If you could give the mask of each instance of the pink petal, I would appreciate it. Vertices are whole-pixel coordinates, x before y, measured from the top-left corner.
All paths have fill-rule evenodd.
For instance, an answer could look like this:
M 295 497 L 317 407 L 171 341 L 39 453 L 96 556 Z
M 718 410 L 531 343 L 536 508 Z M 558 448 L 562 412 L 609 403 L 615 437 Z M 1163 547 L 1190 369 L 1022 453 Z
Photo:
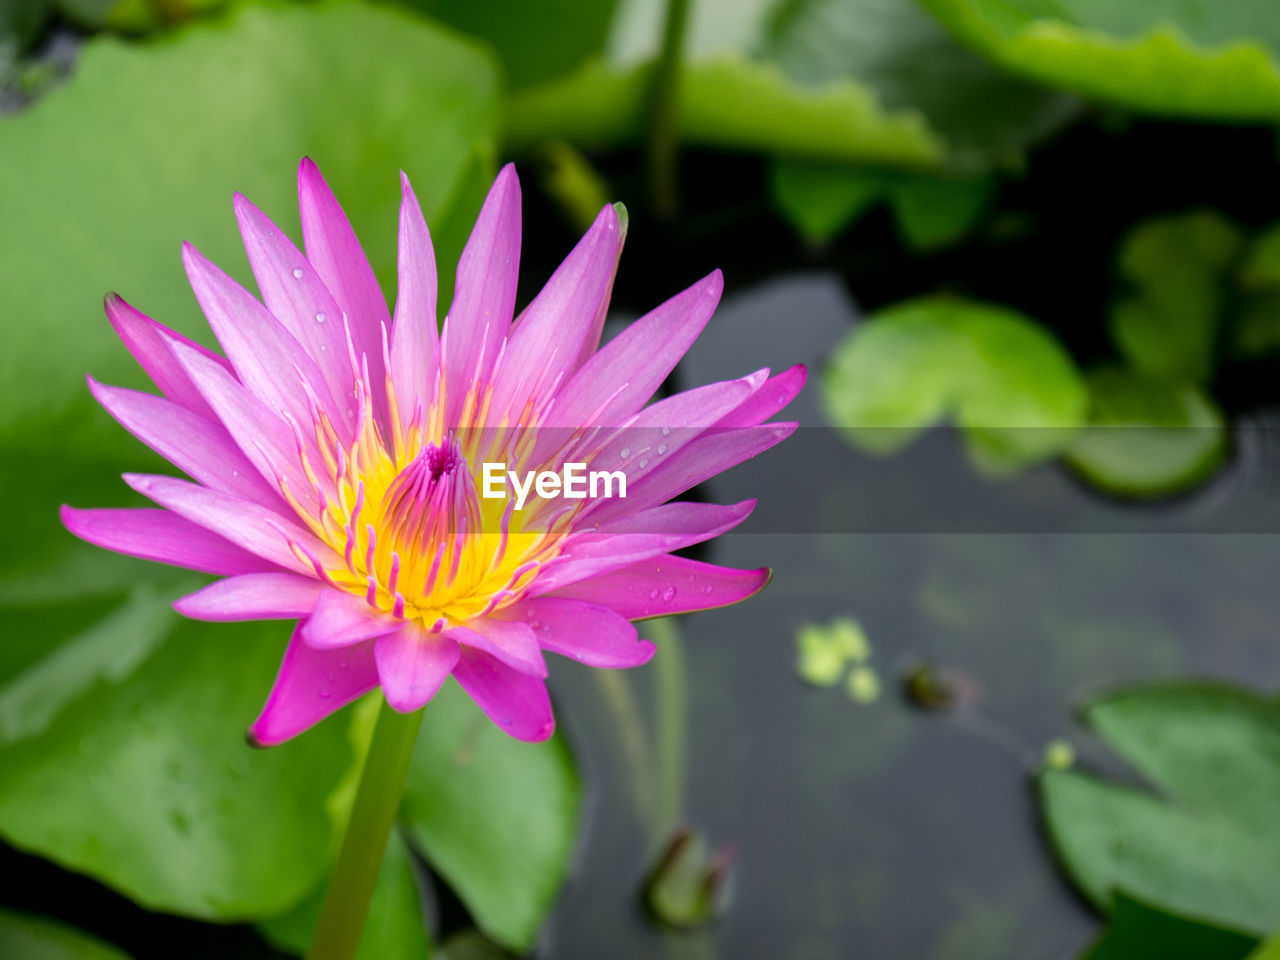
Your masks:
M 412 621 L 394 632 L 379 637 L 374 644 L 379 681 L 388 704 L 398 712 L 409 713 L 422 708 L 434 695 L 459 660 L 459 645 L 448 637 L 425 630 L 419 622 Z
M 150 394 L 100 384 L 89 377 L 90 391 L 108 412 L 137 438 L 196 480 L 213 489 L 252 499 L 266 506 L 284 508 L 285 504 L 278 492 L 266 483 L 252 464 L 246 459 L 222 425 L 173 402 Z
M 299 559 L 288 545 L 292 541 L 311 551 L 312 555 L 327 565 L 337 565 L 330 548 L 309 532 L 278 513 L 254 502 L 209 489 L 193 483 L 166 476 L 126 474 L 122 477 L 131 488 L 159 504 L 276 565 L 294 571 L 309 574 L 314 570 L 311 565 Z
M 235 377 L 182 345 L 174 347 L 174 354 L 208 402 L 236 444 L 263 478 L 275 487 L 287 485 L 291 494 L 307 509 L 313 512 L 318 509 L 319 497 L 299 462 L 297 441 L 286 422 L 245 389 Z M 314 462 L 321 462 L 312 442 L 305 449 Z
M 453 673 L 458 682 L 490 719 L 511 736 L 524 741 L 544 741 L 554 733 L 555 723 L 549 698 L 544 681 L 511 668 L 486 653 L 463 646 Z
M 587 601 L 608 607 L 630 620 L 709 609 L 737 603 L 762 590 L 772 576 L 769 569 L 739 570 L 669 555 L 661 555 L 560 588 L 550 596 Z
M 519 603 L 507 611 L 536 626 L 537 639 L 543 648 L 594 667 L 621 668 L 638 666 L 647 662 L 654 654 L 654 645 L 646 640 L 638 640 L 636 628 L 624 617 L 605 606 L 573 599 L 540 597 Z
M 298 186 L 301 221 L 306 256 L 337 303 L 339 311 L 347 314 L 357 362 L 367 361 L 376 413 L 380 423 L 386 424 L 385 396 L 380 388 L 385 382 L 382 346 L 383 330 L 390 328 L 390 318 L 385 299 L 367 259 L 345 214 L 314 162 L 307 158 L 299 165 Z
M 807 378 L 807 368 L 802 364 L 798 364 L 769 379 L 761 388 L 741 404 L 737 409 L 726 415 L 715 424 L 719 427 L 748 427 L 763 423 L 790 403 L 803 387 Z
M 447 636 L 458 642 L 490 654 L 516 670 L 538 677 L 547 677 L 547 668 L 533 629 L 525 623 L 503 619 L 490 618 L 473 620 L 444 632 Z
M 448 390 L 445 421 L 448 426 L 467 426 L 460 421 L 472 385 L 485 383 L 509 331 L 515 304 L 521 237 L 521 200 L 519 184 L 513 166 L 509 164 L 500 171 L 491 188 L 458 264 L 454 297 L 443 327 L 443 361 L 447 370 Z
M 715 428 L 685 445 L 677 454 L 628 485 L 626 498 L 598 499 L 589 515 L 591 522 L 599 524 L 610 523 L 631 512 L 645 509 L 663 503 L 726 470 L 771 448 L 795 431 L 796 423 L 774 423 L 755 427 L 728 429 Z
M 619 245 L 619 223 L 614 207 L 606 206 L 580 241 L 517 320 L 499 370 L 495 371 L 494 397 L 490 408 L 489 425 L 500 425 L 504 416 L 514 423 L 531 400 L 535 405 L 556 385 L 575 371 L 584 340 L 591 334 L 597 314 L 602 317 L 610 294 Z
M 265 619 L 295 619 L 309 615 L 321 593 L 328 588 L 317 579 L 286 573 L 252 573 L 224 578 L 174 602 L 174 608 L 183 615 L 194 619 L 210 621 L 235 621 Z
M 259 747 L 274 746 L 302 733 L 330 714 L 375 688 L 378 682 L 373 642 L 340 650 L 322 651 L 314 650 L 301 641 L 299 625 L 294 631 L 275 682 L 264 708 L 248 731 L 250 742 Z
M 395 318 L 391 331 L 390 367 L 402 428 L 408 425 L 418 401 L 426 408 L 430 405 L 439 366 L 439 338 L 437 326 L 437 278 L 433 244 L 419 204 L 406 176 L 402 173 L 402 189 L 398 249 L 398 286 L 395 307 Z
M 612 265 L 610 271 L 607 288 L 601 300 L 589 331 L 582 342 L 576 362 L 566 370 L 566 375 L 575 372 L 598 350 L 606 319 L 609 302 L 628 229 L 629 219 L 625 208 L 615 204 L 615 212 L 618 216 L 618 237 Z
M 359 371 L 352 369 L 342 311 L 312 265 L 276 225 L 242 195 L 236 193 L 234 205 L 246 252 L 266 308 L 296 340 L 316 364 L 334 401 L 345 401 L 352 398 L 354 382 Z M 346 415 L 347 406 L 344 402 L 328 413 L 350 430 L 354 418 Z
M 174 358 L 171 347 L 175 343 L 181 343 L 229 371 L 230 365 L 226 359 L 163 325 L 137 310 L 116 294 L 108 294 L 104 303 L 105 312 L 114 330 L 162 393 L 172 401 L 197 413 L 212 417 L 212 412 L 194 385 Z
M 304 384 L 314 391 L 325 409 L 332 410 L 336 405 L 318 368 L 292 334 L 250 294 L 191 245 L 186 243 L 182 251 L 190 284 L 209 323 L 243 384 L 272 410 L 292 416 L 298 424 L 311 424 L 312 418 Z
M 317 649 L 328 649 L 347 646 L 401 629 L 404 622 L 367 603 L 364 597 L 332 588 L 321 593 L 308 620 L 303 626 L 301 636 L 311 646 Z
M 549 593 L 570 584 L 689 546 L 720 535 L 735 527 L 748 517 L 754 508 L 756 500 L 749 500 L 727 506 L 703 503 L 677 502 L 651 508 L 602 526 L 597 531 L 577 534 L 558 559 L 549 563 L 530 585 L 530 593 L 538 595 Z
M 562 391 L 548 417 L 549 425 L 574 428 L 590 423 L 619 424 L 636 412 L 655 392 L 703 329 L 717 306 L 723 287 L 723 278 L 718 270 L 633 323 L 584 363 Z
M 94 509 L 82 510 L 63 505 L 60 511 L 62 522 L 73 535 L 100 547 L 131 556 L 217 575 L 232 575 L 280 570 L 278 566 L 240 548 L 220 536 L 170 511 L 157 509 Z

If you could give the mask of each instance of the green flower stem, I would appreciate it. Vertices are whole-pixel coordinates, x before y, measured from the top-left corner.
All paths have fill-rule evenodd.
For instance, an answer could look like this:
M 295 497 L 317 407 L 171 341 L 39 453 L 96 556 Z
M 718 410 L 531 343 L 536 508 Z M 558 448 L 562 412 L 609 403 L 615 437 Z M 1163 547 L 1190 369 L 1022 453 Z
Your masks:
M 352 960 L 357 950 L 391 830 L 395 822 L 423 716 L 422 710 L 406 715 L 397 713 L 383 700 L 380 709 L 350 815 L 307 955 L 307 960 Z
M 674 215 L 677 203 L 676 177 L 678 136 L 677 123 L 680 72 L 683 47 L 691 0 L 668 0 L 663 44 L 654 76 L 648 140 L 648 164 L 651 196 L 658 216 L 670 217 Z

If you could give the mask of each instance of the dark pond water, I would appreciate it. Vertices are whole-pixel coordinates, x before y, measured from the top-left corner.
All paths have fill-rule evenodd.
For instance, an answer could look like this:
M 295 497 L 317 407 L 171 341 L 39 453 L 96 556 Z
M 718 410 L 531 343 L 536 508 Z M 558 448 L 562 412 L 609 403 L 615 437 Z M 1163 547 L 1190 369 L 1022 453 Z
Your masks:
M 899 458 L 875 459 L 858 455 L 822 426 L 815 383 L 794 405 L 802 430 L 783 446 L 707 486 L 709 500 L 761 499 L 756 516 L 700 556 L 723 564 L 774 567 L 771 588 L 743 605 L 681 618 L 679 647 L 661 646 L 656 661 L 616 682 L 565 663 L 553 675 L 561 712 L 585 767 L 592 794 L 579 862 L 539 949 L 545 958 L 628 958 L 935 958 L 939 960 L 1056 960 L 1077 955 L 1099 924 L 1058 875 L 1037 823 L 1032 775 L 1049 740 L 1071 739 L 1084 764 L 1115 770 L 1115 763 L 1073 723 L 1072 709 L 1090 695 L 1125 683 L 1195 675 L 1270 685 L 1280 673 L 1276 574 L 1280 561 L 1279 509 L 1264 472 L 1235 470 L 1192 499 L 1150 510 L 1110 504 L 1081 489 L 1058 468 L 1040 468 L 1013 480 L 983 481 L 969 467 L 957 436 L 939 431 Z M 760 366 L 818 361 L 856 320 L 855 309 L 834 277 L 817 274 L 775 281 L 728 299 L 680 371 L 679 387 L 735 376 Z M 687 823 L 735 851 L 732 899 L 720 922 L 693 933 L 665 932 L 646 921 L 638 902 L 646 871 L 676 823 Z M 884 693 L 870 707 L 854 703 L 841 689 L 809 687 L 796 674 L 794 636 L 801 623 L 854 615 L 867 630 Z M 899 693 L 901 676 L 923 661 L 963 676 L 969 702 L 944 714 L 914 709 Z

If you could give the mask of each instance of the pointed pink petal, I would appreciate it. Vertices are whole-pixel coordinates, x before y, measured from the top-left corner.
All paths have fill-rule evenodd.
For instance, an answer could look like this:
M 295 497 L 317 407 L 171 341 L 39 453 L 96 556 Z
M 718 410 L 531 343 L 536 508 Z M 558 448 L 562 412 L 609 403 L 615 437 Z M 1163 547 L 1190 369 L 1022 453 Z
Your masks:
M 514 167 L 510 163 L 500 171 L 491 188 L 458 264 L 454 297 L 443 327 L 443 358 L 447 373 L 448 389 L 445 423 L 450 426 L 459 426 L 468 393 L 474 385 L 486 383 L 500 348 L 509 331 L 515 304 L 521 237 L 521 195 Z
M 763 386 L 733 411 L 715 423 L 719 427 L 747 427 L 761 424 L 782 410 L 802 390 L 807 378 L 807 368 L 802 364 L 797 364 L 765 382 Z
M 340 311 L 347 314 L 357 361 L 367 361 L 375 404 L 375 411 L 380 423 L 386 423 L 385 396 L 381 388 L 385 381 L 382 341 L 383 331 L 390 328 L 390 318 L 385 299 L 366 256 L 345 214 L 314 162 L 307 158 L 299 165 L 298 186 L 301 221 L 306 256 L 337 303 Z
M 520 740 L 533 742 L 547 740 L 554 731 L 555 723 L 548 694 L 543 680 L 515 670 L 487 654 L 464 645 L 460 650 L 459 660 L 453 671 L 458 682 L 490 719 L 508 734 Z
M 104 301 L 105 312 L 114 330 L 151 379 L 166 397 L 178 404 L 206 416 L 212 416 L 212 412 L 186 374 L 177 363 L 171 351 L 171 344 L 180 343 L 201 354 L 213 362 L 230 371 L 230 364 L 226 359 L 163 325 L 137 310 L 116 294 L 109 294 Z
M 317 649 L 331 649 L 350 645 L 398 630 L 405 622 L 367 603 L 364 597 L 333 588 L 323 591 L 301 633 L 305 642 Z
M 488 653 L 515 669 L 537 677 L 547 677 L 547 668 L 534 632 L 526 623 L 502 619 L 477 619 L 446 631 L 445 635 L 460 643 Z
M 295 619 L 309 615 L 322 591 L 329 589 L 319 580 L 289 573 L 250 573 L 222 579 L 176 601 L 173 606 L 180 614 L 194 619 L 210 621 L 235 621 L 265 619 Z
M 606 289 L 601 299 L 591 326 L 581 345 L 577 359 L 566 371 L 566 376 L 575 372 L 598 350 L 606 320 L 609 303 L 628 230 L 628 219 L 625 210 L 619 220 L 618 238 Z
M 540 597 L 521 602 L 503 612 L 519 616 L 528 623 L 535 624 L 538 642 L 545 649 L 595 667 L 622 668 L 638 666 L 647 662 L 655 654 L 652 642 L 638 639 L 636 628 L 622 616 L 605 606 L 573 599 Z
M 289 414 L 300 424 L 311 424 L 312 418 L 304 384 L 309 385 L 325 409 L 333 410 L 336 405 L 318 368 L 292 334 L 247 291 L 190 245 L 183 247 L 183 257 L 191 287 L 215 335 L 225 351 L 242 383 L 272 410 Z
M 90 391 L 109 413 L 137 438 L 197 481 L 213 489 L 254 500 L 266 506 L 283 509 L 287 507 L 277 491 L 267 484 L 252 464 L 246 459 L 222 425 L 164 398 L 131 390 L 103 385 L 89 377 Z
M 391 330 L 390 371 L 402 427 L 407 425 L 420 398 L 425 410 L 431 402 L 439 365 L 439 336 L 437 326 L 437 277 L 433 245 L 419 204 L 406 176 L 402 173 L 402 188 L 398 248 L 398 286 L 395 307 L 395 319 Z
M 378 686 L 373 642 L 341 650 L 319 651 L 310 648 L 300 639 L 300 626 L 294 630 L 275 682 L 264 708 L 248 731 L 250 741 L 260 747 L 273 746 L 293 738 L 337 710 Z
M 236 193 L 234 205 L 246 252 L 266 308 L 303 348 L 319 369 L 334 401 L 351 397 L 357 371 L 352 369 L 342 311 L 312 265 L 276 225 L 242 195 Z M 346 415 L 347 405 L 341 404 L 329 414 L 350 429 L 354 418 Z
M 281 567 L 306 574 L 314 572 L 311 565 L 299 559 L 289 546 L 290 541 L 297 543 L 326 565 L 337 566 L 337 560 L 328 546 L 291 520 L 257 503 L 206 488 L 196 484 L 170 477 L 154 475 L 126 474 L 122 477 L 130 487 L 144 496 L 241 547 Z
M 626 498 L 600 499 L 595 502 L 589 515 L 591 522 L 599 524 L 610 523 L 631 512 L 645 509 L 663 503 L 726 470 L 771 448 L 795 431 L 796 423 L 775 423 L 755 427 L 726 429 L 715 428 L 685 445 L 678 453 L 628 485 Z
M 413 620 L 394 632 L 378 637 L 374 644 L 379 681 L 388 704 L 398 712 L 409 713 L 418 710 L 432 698 L 459 660 L 459 645 L 448 637 L 425 630 L 419 622 Z
M 542 595 L 574 583 L 719 536 L 743 522 L 755 508 L 755 499 L 727 506 L 707 503 L 677 502 L 651 508 L 601 526 L 598 531 L 577 534 L 559 557 L 547 565 L 530 586 L 530 594 Z
M 515 423 L 528 402 L 540 400 L 553 386 L 573 373 L 578 365 L 577 358 L 598 314 L 602 316 L 611 288 L 619 242 L 617 213 L 612 206 L 605 206 L 588 231 L 517 320 L 499 370 L 495 371 L 495 388 L 488 424 L 499 425 L 505 416 Z
M 279 570 L 278 566 L 240 548 L 218 535 L 170 511 L 150 508 L 136 509 L 78 509 L 63 505 L 60 512 L 62 522 L 73 535 L 103 548 L 131 556 L 217 575 L 232 575 Z
M 238 447 L 259 473 L 274 489 L 285 483 L 291 493 L 307 510 L 318 510 L 319 499 L 299 460 L 297 441 L 286 422 L 245 389 L 235 377 L 184 346 L 174 346 L 174 354 L 214 411 Z M 313 462 L 320 462 L 312 441 L 305 448 Z
M 620 424 L 637 411 L 654 393 L 704 328 L 718 303 L 723 287 L 723 278 L 718 270 L 634 322 L 585 362 L 564 388 L 548 416 L 548 424 L 564 427 L 580 427 L 589 423 Z
M 669 555 L 661 555 L 557 589 L 551 596 L 586 601 L 608 607 L 630 620 L 709 609 L 737 603 L 759 592 L 769 581 L 772 572 L 767 568 L 752 570 L 738 570 Z

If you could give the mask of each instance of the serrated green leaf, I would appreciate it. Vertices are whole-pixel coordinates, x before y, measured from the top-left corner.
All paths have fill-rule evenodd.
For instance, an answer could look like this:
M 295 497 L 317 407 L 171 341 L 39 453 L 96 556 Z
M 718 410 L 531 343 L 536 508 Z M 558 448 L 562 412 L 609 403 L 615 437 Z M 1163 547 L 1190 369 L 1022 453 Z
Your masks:
M 1040 775 L 1041 809 L 1059 859 L 1080 889 L 1101 909 L 1110 909 L 1113 892 L 1119 888 L 1159 908 L 1257 936 L 1268 934 L 1280 923 L 1280 874 L 1273 868 L 1280 855 L 1280 819 L 1274 801 L 1280 793 L 1280 703 L 1239 689 L 1204 685 L 1154 687 L 1118 694 L 1094 703 L 1085 714 L 1089 725 L 1151 785 L 1150 789 L 1114 783 L 1077 771 L 1046 771 Z
M 261 707 L 283 654 L 289 627 L 281 623 L 199 624 L 184 621 L 128 679 L 110 678 L 87 688 L 34 736 L 0 749 L 0 833 L 8 843 L 99 879 L 147 908 L 215 920 L 255 919 L 289 909 L 318 884 L 328 867 L 334 830 L 325 802 L 353 761 L 341 715 L 281 747 L 259 752 L 246 746 L 243 731 Z
M 14 960 L 130 960 L 125 953 L 74 929 L 41 917 L 0 910 L 0 956 Z
M 1040 0 L 1007 0 L 998 4 L 975 0 L 921 0 L 956 36 L 1004 68 L 1031 79 L 1140 111 L 1233 120 L 1265 120 L 1280 117 L 1280 23 L 1269 0 L 1070 0 L 1050 5 Z
M 1111 919 L 1107 930 L 1082 958 L 1082 960 L 1145 960 L 1156 957 L 1166 960 L 1251 960 L 1256 939 L 1233 930 L 1164 911 L 1134 898 L 1121 891 L 1115 895 Z
M 1227 452 L 1227 426 L 1216 404 L 1192 382 L 1147 377 L 1117 368 L 1103 368 L 1089 374 L 1090 406 L 1089 423 L 1073 441 L 1065 462 L 1087 482 L 1112 494 L 1129 497 L 1161 497 L 1187 490 L 1201 483 L 1219 467 Z
M 405 791 L 401 816 L 409 837 L 466 904 L 479 927 L 494 940 L 513 951 L 524 952 L 531 946 L 564 879 L 575 844 L 580 789 L 569 751 L 559 736 L 538 745 L 513 740 L 484 716 L 455 683 L 449 682 L 429 705 Z
M 1240 253 L 1243 239 L 1237 227 L 1214 211 L 1194 211 L 1147 221 L 1128 235 L 1119 254 L 1119 271 L 1136 292 L 1114 303 L 1111 314 L 1112 334 L 1123 355 L 1138 372 L 1154 376 L 1206 381 L 1215 369 L 1217 336 L 1225 299 L 1224 280 Z
M 425 960 L 432 955 L 431 943 L 422 917 L 421 900 L 409 852 L 398 831 L 392 831 L 373 893 L 369 911 L 354 960 Z M 273 946 L 300 956 L 306 952 L 319 916 L 325 892 L 323 883 L 312 895 L 287 914 L 259 923 L 258 928 Z
M 928 426 L 953 416 L 966 433 L 971 454 L 982 467 L 1003 471 L 1041 460 L 1064 449 L 1085 414 L 1086 394 L 1083 380 L 1069 356 L 1050 335 L 1021 314 L 992 305 L 949 298 L 928 298 L 899 304 L 872 316 L 837 347 L 821 383 L 829 419 L 856 445 L 871 452 L 892 453 L 906 445 Z

